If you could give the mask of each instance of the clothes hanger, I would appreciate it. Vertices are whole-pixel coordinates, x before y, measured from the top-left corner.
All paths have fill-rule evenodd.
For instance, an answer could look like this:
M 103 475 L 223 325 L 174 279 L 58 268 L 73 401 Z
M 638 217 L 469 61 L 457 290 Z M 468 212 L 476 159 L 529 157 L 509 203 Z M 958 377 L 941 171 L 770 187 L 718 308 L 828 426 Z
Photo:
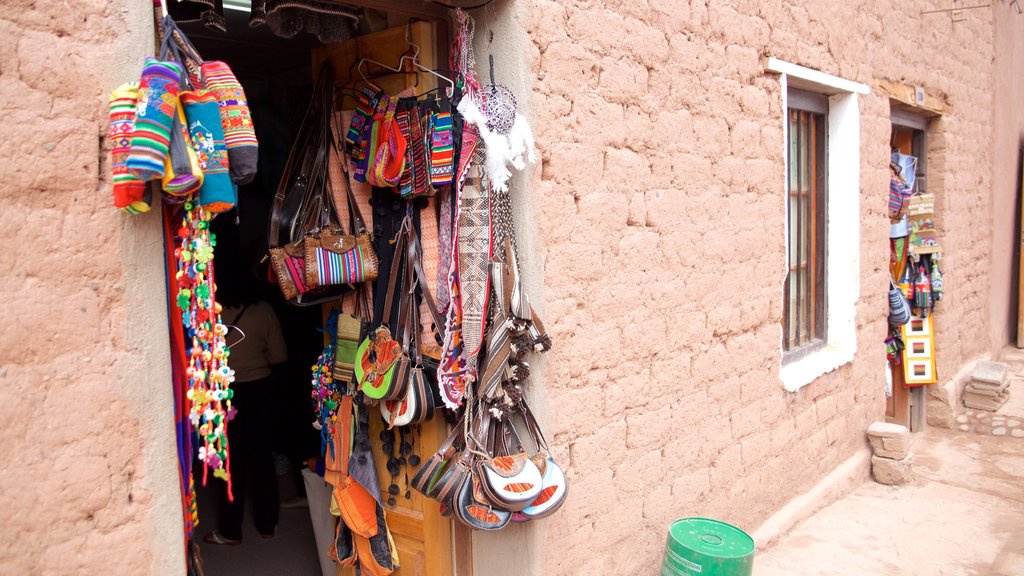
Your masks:
M 426 67 L 421 64 L 418 59 L 420 51 L 420 46 L 412 42 L 411 33 L 412 19 L 407 23 L 406 34 L 406 38 L 407 46 L 416 49 L 411 57 L 407 54 L 403 54 L 399 62 L 399 67 L 401 68 L 405 60 L 409 59 L 414 66 L 423 72 L 428 73 L 444 81 L 449 84 L 449 96 L 453 93 L 455 85 L 453 80 L 432 69 Z

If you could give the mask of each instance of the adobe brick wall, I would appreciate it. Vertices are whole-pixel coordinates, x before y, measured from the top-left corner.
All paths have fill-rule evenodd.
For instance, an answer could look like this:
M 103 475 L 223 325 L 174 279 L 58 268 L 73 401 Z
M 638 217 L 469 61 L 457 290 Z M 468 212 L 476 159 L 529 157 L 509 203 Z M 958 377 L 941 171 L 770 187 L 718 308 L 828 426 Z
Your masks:
M 5 430 L 0 469 L 0 507 L 5 513 L 0 528 L 0 573 L 44 575 L 87 574 L 183 574 L 182 539 L 169 380 L 159 213 L 133 218 L 112 210 L 104 149 L 106 100 L 114 86 L 139 74 L 141 61 L 152 41 L 151 10 L 144 2 L 40 2 L 9 0 L 0 14 L 0 194 L 2 198 L 0 252 L 4 273 L 0 281 L 0 301 L 6 323 L 0 339 L 0 419 Z
M 1024 112 L 1020 104 L 1024 96 L 1024 79 L 1019 72 L 1024 66 L 1024 36 L 1021 32 L 1023 17 L 995 18 L 995 75 L 998 80 L 993 91 L 994 141 L 992 206 L 993 228 L 992 270 L 993 278 L 990 300 L 992 323 L 990 334 L 993 345 L 998 346 L 1005 343 L 1016 344 L 1018 300 L 1017 290 L 1003 291 L 1000 287 L 1012 284 L 1011 279 L 1018 277 L 1019 240 L 1014 224 L 1019 218 L 1017 199 L 1020 194 L 1020 170 L 1021 156 L 1024 151 Z
M 1023 121 L 993 137 L 993 115 L 1009 113 L 1004 94 L 1020 102 L 1020 86 L 993 91 L 997 74 L 1020 67 L 1022 22 L 1003 6 L 967 13 L 965 23 L 918 13 L 932 4 L 921 0 L 856 7 L 826 2 L 728 3 L 521 0 L 495 3 L 494 26 L 510 31 L 504 57 L 525 63 L 515 80 L 536 132 L 543 163 L 516 184 L 521 221 L 535 224 L 523 239 L 528 281 L 557 345 L 535 368 L 546 431 L 573 484 L 570 500 L 558 515 L 499 536 L 479 535 L 480 550 L 507 548 L 526 559 L 501 565 L 511 574 L 651 574 L 660 559 L 668 521 L 693 514 L 719 518 L 750 530 L 862 446 L 866 425 L 881 415 L 887 228 L 884 209 L 890 107 L 878 79 L 921 85 L 951 106 L 931 141 L 931 186 L 938 194 L 949 298 L 938 311 L 940 376 L 1002 344 L 1000 308 L 990 306 L 990 295 L 1004 293 L 1008 278 L 991 274 L 992 247 L 1007 238 L 1005 156 L 991 150 L 1019 137 Z M 8 322 L 0 349 L 0 412 L 5 428 L 0 571 L 15 574 L 181 574 L 181 545 L 157 214 L 130 218 L 111 211 L 103 148 L 105 102 L 111 88 L 134 75 L 151 39 L 146 1 L 46 3 L 10 0 L 0 18 L 1 193 L 3 197 L 0 296 Z M 778 380 L 781 288 L 784 277 L 782 115 L 779 78 L 762 72 L 765 56 L 774 56 L 873 86 L 872 94 L 861 99 L 862 267 L 856 360 L 795 393 L 785 393 Z M 993 50 L 993 18 L 999 47 L 1015 46 L 1009 63 Z
M 890 124 L 888 96 L 877 87 L 882 80 L 922 86 L 950 106 L 950 113 L 936 123 L 931 143 L 930 186 L 937 195 L 948 295 L 937 313 L 939 374 L 953 376 L 958 366 L 1002 344 L 990 336 L 993 156 L 993 17 L 1011 18 L 1009 6 L 966 13 L 966 21 L 952 24 L 947 15 L 921 16 L 933 3 L 725 2 L 528 1 L 515 12 L 529 32 L 522 50 L 534 82 L 530 110 L 543 160 L 531 182 L 539 249 L 531 269 L 542 273 L 546 318 L 557 345 L 543 363 L 549 435 L 568 471 L 573 493 L 560 513 L 545 521 L 539 541 L 543 574 L 643 574 L 656 572 L 670 520 L 686 516 L 716 517 L 752 531 L 774 511 L 810 487 L 863 446 L 865 426 L 884 415 L 883 385 L 888 226 L 885 211 Z M 779 380 L 784 244 L 783 114 L 778 76 L 763 72 L 768 55 L 869 85 L 873 93 L 861 99 L 861 298 L 857 308 L 858 350 L 854 361 L 793 394 L 784 391 Z M 1023 36 L 1019 17 L 1007 35 Z M 1003 278 L 991 291 L 1009 290 Z

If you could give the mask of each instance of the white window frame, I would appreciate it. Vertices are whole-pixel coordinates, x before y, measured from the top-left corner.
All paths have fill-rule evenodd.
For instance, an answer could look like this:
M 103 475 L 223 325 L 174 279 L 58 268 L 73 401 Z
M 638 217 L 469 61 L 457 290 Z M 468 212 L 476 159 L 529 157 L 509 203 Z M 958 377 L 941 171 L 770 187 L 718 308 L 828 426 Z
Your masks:
M 826 286 L 826 341 L 823 347 L 791 361 L 781 363 L 780 378 L 786 391 L 795 391 L 853 360 L 857 348 L 856 327 L 856 307 L 860 291 L 860 128 L 859 96 L 871 93 L 868 86 L 775 58 L 769 58 L 766 70 L 780 75 L 783 110 L 783 150 L 788 150 L 788 89 L 792 87 L 825 95 L 830 99 L 827 119 Z M 788 266 L 788 259 L 783 259 L 783 274 L 780 280 L 780 295 Z M 780 322 L 779 335 L 779 354 L 783 356 L 783 328 Z M 785 170 L 782 174 L 789 174 L 788 154 L 784 154 Z M 779 198 L 789 198 L 785 191 Z

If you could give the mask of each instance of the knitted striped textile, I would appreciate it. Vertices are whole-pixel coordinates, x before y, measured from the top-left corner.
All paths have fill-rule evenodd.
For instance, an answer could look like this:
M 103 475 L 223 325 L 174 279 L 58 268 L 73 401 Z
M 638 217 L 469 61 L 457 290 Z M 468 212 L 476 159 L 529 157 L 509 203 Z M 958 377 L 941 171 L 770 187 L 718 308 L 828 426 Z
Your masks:
M 113 188 L 113 198 L 115 207 L 136 214 L 148 211 L 150 206 L 143 201 L 146 188 L 146 184 L 133 175 L 126 163 L 131 147 L 131 140 L 134 132 L 139 83 L 124 83 L 112 92 L 109 102 L 109 112 L 110 120 L 109 135 L 111 142 L 111 165 Z
M 186 91 L 181 93 L 180 99 L 185 111 L 190 136 L 204 174 L 203 183 L 199 191 L 199 205 L 214 213 L 224 212 L 234 207 L 237 202 L 237 187 L 231 180 L 229 173 L 229 163 L 220 116 L 217 98 L 213 92 L 205 91 Z
M 441 112 L 432 115 L 430 119 L 429 134 L 431 144 L 430 157 L 430 177 L 432 185 L 437 186 L 452 183 L 454 168 L 453 127 L 451 112 Z
M 139 87 L 139 97 L 134 131 L 131 141 L 131 149 L 126 162 L 128 168 L 139 180 L 144 181 L 160 178 L 165 174 L 164 161 L 168 152 L 170 135 L 179 91 L 182 71 L 180 66 L 172 61 L 159 61 L 151 57 L 146 57 Z
M 232 181 L 239 185 L 245 185 L 252 181 L 257 172 L 258 144 L 246 96 L 240 83 L 226 63 L 218 61 L 209 61 L 202 64 L 202 73 L 205 80 L 205 87 L 215 95 L 218 102 L 221 122 L 228 154 Z

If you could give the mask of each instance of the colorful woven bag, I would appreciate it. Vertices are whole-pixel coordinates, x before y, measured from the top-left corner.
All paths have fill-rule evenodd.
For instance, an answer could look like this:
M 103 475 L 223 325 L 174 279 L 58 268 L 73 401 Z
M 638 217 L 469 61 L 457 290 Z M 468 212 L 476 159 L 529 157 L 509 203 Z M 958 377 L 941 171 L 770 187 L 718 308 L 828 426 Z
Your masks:
M 238 185 L 245 185 L 252 181 L 257 172 L 258 146 L 253 123 L 244 90 L 227 64 L 219 61 L 209 61 L 202 64 L 202 73 L 206 89 L 214 94 L 219 106 L 219 110 L 229 161 L 231 180 Z
M 220 115 L 218 102 L 214 93 L 207 91 L 186 91 L 181 93 L 180 98 L 185 111 L 187 126 L 203 172 L 203 182 L 199 190 L 198 204 L 211 213 L 220 213 L 232 209 L 237 204 L 237 187 L 231 180 L 229 173 L 229 162 Z
M 128 169 L 127 161 L 131 148 L 131 141 L 134 134 L 136 113 L 139 93 L 139 82 L 123 84 L 112 92 L 109 102 L 109 112 L 110 118 L 109 137 L 111 141 L 111 163 L 113 198 L 115 207 L 134 214 L 148 212 L 151 206 L 145 200 L 147 185 Z

